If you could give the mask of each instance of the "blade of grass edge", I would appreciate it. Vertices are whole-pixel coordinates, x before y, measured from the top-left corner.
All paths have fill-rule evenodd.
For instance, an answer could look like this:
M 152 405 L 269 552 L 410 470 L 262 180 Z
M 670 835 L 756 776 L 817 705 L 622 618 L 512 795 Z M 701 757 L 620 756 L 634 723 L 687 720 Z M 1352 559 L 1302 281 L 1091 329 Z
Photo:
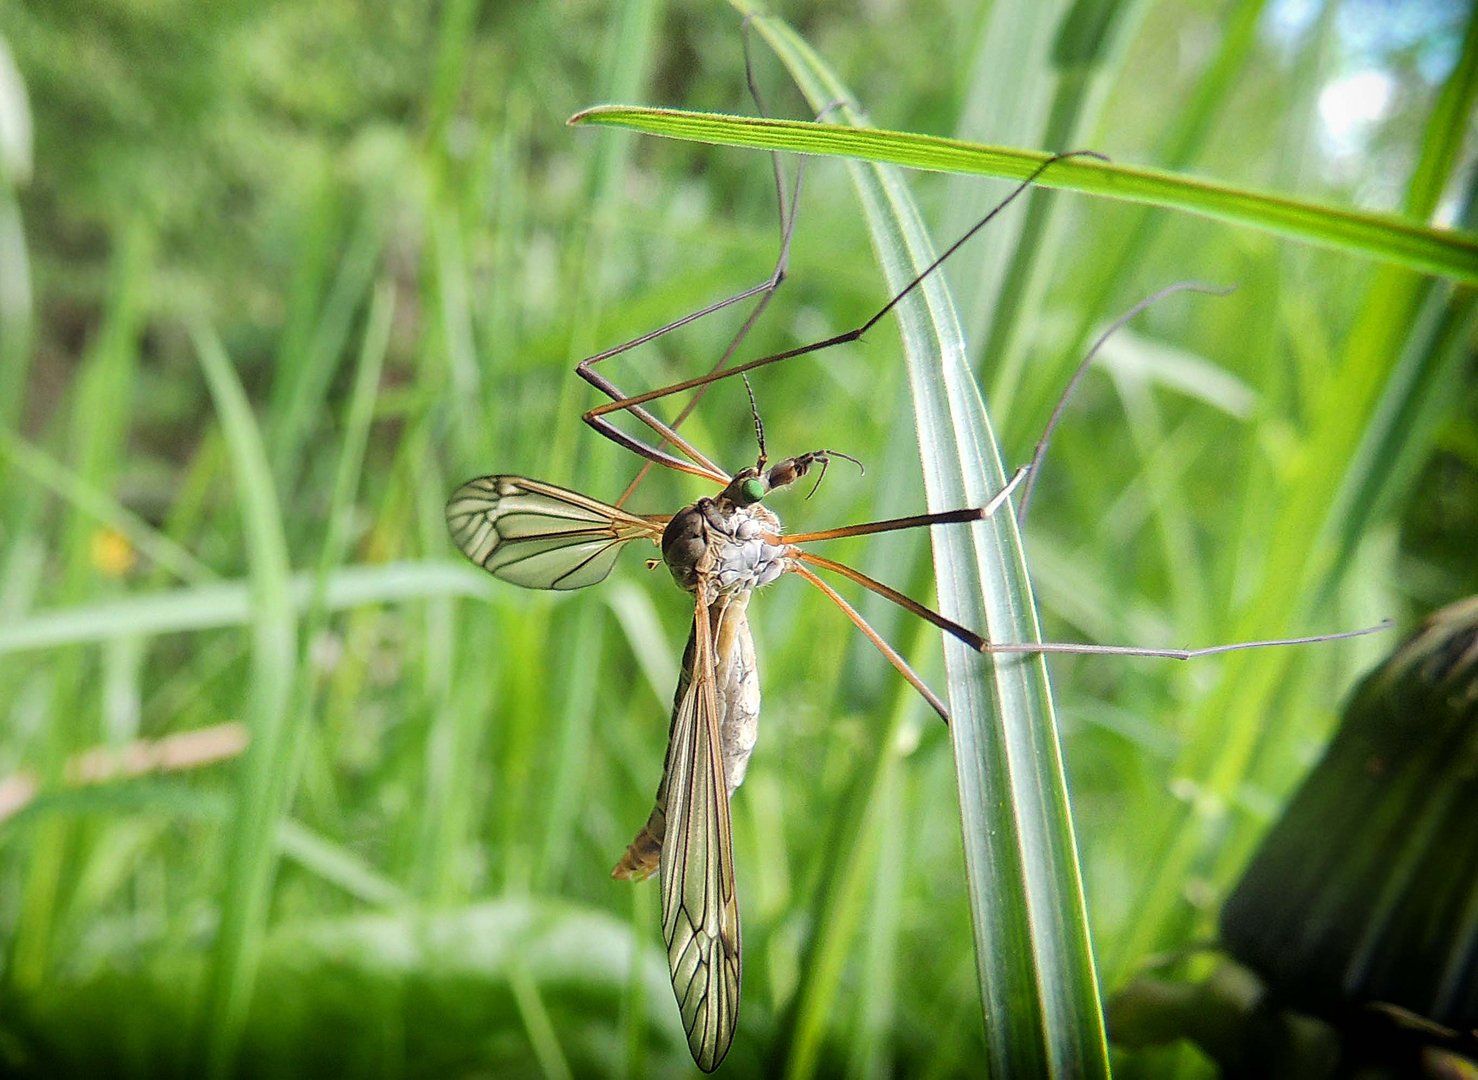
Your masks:
M 1077 159 L 1059 164 L 1038 180 L 1038 186 L 1072 190 L 1160 208 L 1178 210 L 1330 248 L 1352 252 L 1415 270 L 1478 284 L 1478 236 L 1461 230 L 1432 228 L 1398 216 L 1320 204 L 1157 169 Z M 1023 179 L 1047 157 L 1047 153 L 971 143 L 942 137 L 870 128 L 845 129 L 834 123 L 758 118 L 622 105 L 602 105 L 571 116 L 570 124 L 594 123 L 622 127 L 664 137 L 720 145 L 852 158 L 932 171 Z
M 1044 660 L 1041 656 L 990 659 L 946 638 L 945 656 L 978 977 L 982 988 L 989 1066 L 994 1075 L 1108 1075 L 1107 1053 L 1075 846 Z M 959 325 L 942 279 L 936 276 L 898 308 L 916 415 L 928 506 L 933 510 L 981 504 L 1004 484 L 1003 472 L 978 389 L 970 373 Z M 933 531 L 940 606 L 950 617 L 984 630 L 993 641 L 1038 641 L 1035 611 L 1013 515 L 1003 512 L 975 527 Z M 897 290 L 933 258 L 933 249 L 897 172 L 883 165 L 851 163 L 849 167 L 890 287 Z M 852 98 L 833 73 L 786 24 L 733 0 L 779 57 L 817 110 Z M 844 106 L 838 113 L 857 122 Z

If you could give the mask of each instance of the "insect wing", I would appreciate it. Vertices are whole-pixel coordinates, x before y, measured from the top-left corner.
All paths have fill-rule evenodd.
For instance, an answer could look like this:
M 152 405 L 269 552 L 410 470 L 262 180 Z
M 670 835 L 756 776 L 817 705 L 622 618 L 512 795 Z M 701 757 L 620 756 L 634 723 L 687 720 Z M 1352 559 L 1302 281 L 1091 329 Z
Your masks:
M 486 476 L 467 482 L 454 492 L 446 507 L 446 519 L 453 539 L 468 558 L 501 579 L 528 589 L 575 590 L 604 580 L 624 543 L 637 538 L 661 539 L 661 520 L 637 516 L 566 489 L 517 476 Z
M 739 918 L 733 864 L 729 802 L 721 751 L 714 669 L 715 658 L 705 585 L 700 579 L 697 591 L 693 677 L 675 713 L 670 742 L 666 797 L 666 834 L 660 861 L 663 933 L 668 949 L 672 983 L 694 1060 L 705 1072 L 715 1069 L 729 1050 L 737 1023 L 741 969 Z

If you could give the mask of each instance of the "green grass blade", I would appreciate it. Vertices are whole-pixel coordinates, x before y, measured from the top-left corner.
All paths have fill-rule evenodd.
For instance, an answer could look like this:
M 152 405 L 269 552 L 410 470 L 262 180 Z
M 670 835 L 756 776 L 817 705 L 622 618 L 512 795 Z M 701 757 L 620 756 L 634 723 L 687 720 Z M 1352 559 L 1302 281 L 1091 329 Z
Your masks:
M 250 582 L 231 581 L 47 610 L 0 624 L 0 655 L 142 635 L 178 633 L 245 625 L 255 618 Z M 349 566 L 336 571 L 327 580 L 324 604 L 327 611 L 441 597 L 465 597 L 486 600 L 496 595 L 496 587 L 488 576 L 467 565 L 443 561 L 405 561 L 375 565 Z M 292 575 L 287 582 L 288 599 L 296 612 L 308 610 L 316 576 L 306 572 Z
M 570 1080 L 573 1076 L 540 989 L 525 966 L 516 959 L 509 967 L 509 981 L 518 1011 L 528 1035 L 531 1048 L 544 1076 L 549 1080 Z
M 1478 236 L 1466 232 L 1428 228 L 1396 216 L 1323 205 L 1154 169 L 1075 159 L 1055 167 L 1038 181 L 1042 185 L 1191 213 L 1330 248 L 1350 251 L 1419 271 L 1447 275 L 1461 281 L 1478 284 Z M 926 170 L 1023 179 L 1048 156 L 1040 152 L 989 146 L 929 135 L 790 120 L 743 117 L 609 104 L 580 112 L 569 123 L 600 123 L 688 141 L 853 158 Z
M 1141 0 L 1074 0 L 1061 19 L 1053 46 L 1049 71 L 1037 76 L 1050 85 L 1050 102 L 1041 127 L 1023 135 L 1025 144 L 1059 148 L 1081 147 L 1095 126 L 1108 89 L 1124 64 L 1125 42 L 1142 22 L 1149 5 Z M 974 339 L 977 357 L 992 357 L 992 392 L 1000 415 L 1013 415 L 1017 388 L 1028 362 L 1030 332 L 1036 320 L 1030 314 L 1040 310 L 1060 259 L 1067 255 L 1061 240 L 1070 204 L 1035 192 L 1022 201 L 1014 242 L 1002 251 L 999 287 L 990 307 L 988 333 Z
M 823 876 L 824 887 L 813 916 L 817 928 L 799 965 L 803 974 L 783 1034 L 788 1041 L 784 1055 L 786 1080 L 808 1080 L 822 1071 L 828 1038 L 839 1028 L 837 1013 L 844 1008 L 840 991 L 851 960 L 862 942 L 859 934 L 869 893 L 869 880 L 879 864 L 893 865 L 891 859 L 882 859 L 883 815 L 879 795 L 888 778 L 898 767 L 897 741 L 893 734 L 903 710 L 895 708 L 890 730 L 882 736 L 874 764 L 856 796 L 845 804 L 847 811 L 839 822 L 834 822 L 829 866 Z
M 277 832 L 286 799 L 293 755 L 292 720 L 288 706 L 294 681 L 296 654 L 296 621 L 290 589 L 289 559 L 281 514 L 266 453 L 249 402 L 224 350 L 208 330 L 195 330 L 196 347 L 225 436 L 233 468 L 250 565 L 252 618 L 252 681 L 247 707 L 252 739 L 238 789 L 239 804 L 233 822 L 211 978 L 201 1013 L 203 1048 L 211 1076 L 229 1075 L 246 1021 L 277 857 Z
M 391 907 L 408 905 L 411 896 L 400 885 L 379 872 L 370 864 L 346 846 L 332 841 L 292 820 L 283 820 L 276 837 L 281 854 L 315 875 L 323 881 L 334 885 L 363 903 Z
M 1471 123 L 1475 100 L 1478 96 L 1478 19 L 1469 19 L 1458 63 L 1445 81 L 1424 128 L 1420 157 L 1408 188 L 1405 209 L 1415 216 L 1428 217 L 1434 212 L 1461 156 L 1466 134 Z
M 995 1075 L 1107 1075 L 1106 1047 L 1045 664 L 1041 657 L 984 658 L 950 639 L 944 645 L 978 975 L 983 991 L 990 1069 Z M 935 510 L 983 503 L 1005 483 L 981 397 L 966 366 L 964 344 L 944 282 L 936 275 L 898 308 L 914 401 L 928 505 Z M 935 531 L 933 538 L 941 608 L 953 619 L 984 630 L 993 641 L 1037 641 L 1034 607 L 1014 518 L 1006 512 L 977 527 Z M 896 291 L 933 258 L 933 250 L 900 178 L 885 166 L 854 164 L 851 170 L 887 280 Z M 782 22 L 758 15 L 754 22 L 816 109 L 852 97 L 819 57 Z
M 354 232 L 316 320 L 300 354 L 281 357 L 277 367 L 281 384 L 274 387 L 274 404 L 268 411 L 271 423 L 268 441 L 275 473 L 284 487 L 302 473 L 304 448 L 324 407 L 352 330 L 354 318 L 370 289 L 377 269 L 383 241 L 378 217 L 368 210 L 356 224 Z

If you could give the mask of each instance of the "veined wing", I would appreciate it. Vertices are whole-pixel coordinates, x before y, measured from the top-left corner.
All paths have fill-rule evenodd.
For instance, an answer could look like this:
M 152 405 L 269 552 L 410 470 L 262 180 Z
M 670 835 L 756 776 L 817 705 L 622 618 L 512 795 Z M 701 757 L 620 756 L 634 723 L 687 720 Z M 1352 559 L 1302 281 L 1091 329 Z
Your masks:
M 666 519 L 638 516 L 566 489 L 518 476 L 486 476 L 465 483 L 454 492 L 446 507 L 446 519 L 453 539 L 468 558 L 505 581 L 528 588 L 572 591 L 605 579 L 620 549 L 630 540 L 644 538 L 660 541 Z
M 737 1023 L 741 971 L 740 932 L 733 863 L 729 801 L 722 757 L 714 673 L 714 651 L 705 584 L 700 577 L 696 593 L 692 677 L 675 710 L 665 772 L 666 829 L 660 859 L 663 935 L 668 948 L 672 983 L 694 1060 L 703 1071 L 713 1071 L 728 1052 Z
M 748 594 L 738 591 L 720 596 L 710 609 L 709 619 L 721 754 L 730 798 L 743 779 L 756 739 L 760 701 L 753 643 L 746 619 Z M 667 796 L 676 722 L 691 685 L 696 646 L 697 626 L 696 618 L 682 657 L 681 672 L 673 702 L 666 760 L 652 813 L 611 872 L 618 879 L 641 880 L 657 872 L 667 825 Z

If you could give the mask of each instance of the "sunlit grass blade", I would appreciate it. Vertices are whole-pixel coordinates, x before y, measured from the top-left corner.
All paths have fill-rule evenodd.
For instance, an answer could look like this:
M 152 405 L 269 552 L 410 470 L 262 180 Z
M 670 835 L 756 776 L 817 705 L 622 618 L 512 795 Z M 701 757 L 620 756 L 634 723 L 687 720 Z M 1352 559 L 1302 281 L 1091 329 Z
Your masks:
M 1076 148 L 1084 145 L 1097 125 L 1106 99 L 1104 88 L 1117 82 L 1124 68 L 1126 46 L 1151 6 L 1143 0 L 1105 3 L 1098 0 L 1081 0 L 1050 9 L 1055 15 L 1050 54 L 1025 82 L 1039 92 L 1043 110 L 1038 125 L 1013 133 L 1018 137 L 993 141 L 1043 148 Z M 976 357 L 990 357 L 990 387 L 997 416 L 1016 413 L 1017 393 L 1029 359 L 1027 342 L 1062 258 L 1069 257 L 1059 241 L 1072 202 L 1033 193 L 1013 220 L 1014 242 L 999 246 L 1005 258 L 978 260 L 993 264 L 1000 282 L 982 311 L 970 312 L 983 331 L 971 338 Z M 1008 61 L 1002 66 L 1017 78 L 1030 69 Z M 1010 42 L 1003 33 L 996 40 Z
M 1063 20 L 1064 3 L 1039 3 L 1023 6 L 991 5 L 982 17 L 972 48 L 968 82 L 962 86 L 963 101 L 951 133 L 956 137 L 991 144 L 1026 146 L 1044 144 L 1037 134 L 1046 126 L 1057 82 L 1052 61 L 1054 40 Z M 977 356 L 1005 314 L 996 302 L 1007 282 L 1008 258 L 978 258 L 954 265 L 949 274 L 968 340 L 975 344 Z M 977 219 L 983 186 L 975 176 L 951 176 L 935 225 L 939 235 L 961 235 Z M 993 225 L 991 243 L 1004 253 L 1019 247 L 1025 227 L 1024 215 L 1005 214 Z M 994 360 L 990 384 L 995 414 L 1007 414 L 1010 404 L 1001 399 L 1002 380 Z
M 1334 249 L 1350 251 L 1415 270 L 1446 275 L 1465 282 L 1478 283 L 1478 236 L 1467 232 L 1429 228 L 1397 216 L 1323 205 L 1155 169 L 1077 159 L 1052 168 L 1039 182 L 1041 186 L 1072 190 L 1161 208 L 1181 210 Z M 702 143 L 847 157 L 926 170 L 1023 179 L 1049 155 L 1045 152 L 988 146 L 935 136 L 804 121 L 745 117 L 611 104 L 586 110 L 571 118 L 571 123 L 600 123 Z
M 1106 1047 L 1045 664 L 1039 657 L 993 661 L 946 640 L 946 665 L 979 980 L 982 988 L 991 1072 L 997 1075 L 1106 1075 Z M 965 347 L 945 284 L 935 276 L 898 308 L 915 407 L 928 506 L 932 510 L 983 504 L 1006 480 L 978 391 L 965 364 Z M 977 527 L 933 530 L 940 606 L 949 618 L 983 629 L 992 640 L 1023 642 L 1038 639 L 1034 606 L 1012 514 L 999 514 Z M 890 288 L 897 290 L 931 261 L 934 252 L 900 178 L 882 166 L 857 164 L 851 170 Z M 785 24 L 736 3 L 785 64 L 813 107 L 820 109 L 852 97 L 825 65 Z

